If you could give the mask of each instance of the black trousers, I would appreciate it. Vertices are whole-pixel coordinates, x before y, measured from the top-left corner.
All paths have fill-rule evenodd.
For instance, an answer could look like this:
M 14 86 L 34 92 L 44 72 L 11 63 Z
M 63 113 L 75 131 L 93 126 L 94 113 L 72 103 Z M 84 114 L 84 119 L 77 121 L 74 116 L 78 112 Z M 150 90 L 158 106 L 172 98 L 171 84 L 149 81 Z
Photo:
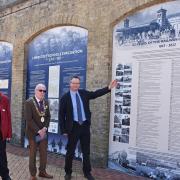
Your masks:
M 7 160 L 6 149 L 6 140 L 2 140 L 2 138 L 0 135 L 0 175 L 2 178 L 4 180 L 9 177 L 9 172 Z
M 72 131 L 68 136 L 67 150 L 65 160 L 65 171 L 67 174 L 71 174 L 72 172 L 72 163 L 75 153 L 75 151 L 78 140 L 80 140 L 80 143 L 83 156 L 83 170 L 84 174 L 86 174 L 90 173 L 91 169 L 90 158 L 90 127 L 88 123 L 86 123 L 86 122 L 81 125 L 77 124 L 79 123 L 74 122 L 73 125 Z

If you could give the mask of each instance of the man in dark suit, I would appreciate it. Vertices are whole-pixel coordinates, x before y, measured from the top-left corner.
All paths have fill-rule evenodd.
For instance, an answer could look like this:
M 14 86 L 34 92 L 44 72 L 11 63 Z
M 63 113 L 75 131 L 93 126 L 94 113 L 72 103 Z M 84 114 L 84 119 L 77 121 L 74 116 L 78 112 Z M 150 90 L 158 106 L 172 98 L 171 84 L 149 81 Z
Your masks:
M 44 99 L 45 95 L 46 89 L 45 85 L 41 84 L 38 84 L 35 88 L 35 96 L 28 99 L 25 103 L 25 112 L 26 128 L 26 132 L 29 143 L 30 150 L 29 157 L 29 169 L 31 176 L 31 180 L 37 180 L 36 175 L 37 170 L 36 167 L 36 155 L 37 147 L 39 146 L 40 161 L 39 174 L 40 177 L 48 178 L 52 178 L 54 177 L 46 173 L 47 153 L 47 145 L 48 141 L 47 138 L 48 128 L 50 120 L 50 114 L 48 101 Z
M 61 133 L 64 135 L 68 136 L 67 150 L 66 154 L 65 163 L 65 180 L 69 180 L 71 179 L 72 167 L 72 163 L 75 152 L 76 147 L 78 140 L 80 140 L 81 148 L 83 156 L 83 172 L 85 177 L 89 180 L 94 180 L 93 176 L 91 175 L 90 152 L 90 130 L 91 118 L 91 114 L 89 106 L 89 100 L 94 99 L 101 96 L 106 94 L 111 91 L 112 88 L 116 86 L 117 83 L 116 80 L 112 81 L 109 86 L 92 92 L 85 90 L 80 90 L 80 78 L 77 76 L 73 76 L 70 82 L 70 91 L 63 95 L 60 101 L 60 125 Z

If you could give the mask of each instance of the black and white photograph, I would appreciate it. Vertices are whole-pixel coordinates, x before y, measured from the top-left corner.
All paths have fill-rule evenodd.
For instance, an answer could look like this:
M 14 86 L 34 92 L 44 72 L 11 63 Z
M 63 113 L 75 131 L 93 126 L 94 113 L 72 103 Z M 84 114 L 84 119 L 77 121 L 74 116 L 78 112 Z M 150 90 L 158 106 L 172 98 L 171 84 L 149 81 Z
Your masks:
M 114 112 L 118 114 L 121 114 L 122 112 L 122 102 L 120 101 L 121 102 L 116 102 L 116 104 L 114 106 Z
M 125 143 L 129 143 L 129 135 L 121 135 L 119 138 L 119 142 Z
M 114 128 L 114 133 L 112 133 L 116 136 L 120 136 L 122 132 L 122 129 L 120 128 Z
M 116 76 L 123 76 L 124 74 L 124 72 L 119 70 L 116 71 Z
M 125 114 L 130 114 L 130 112 L 131 108 L 129 107 L 124 107 L 123 105 L 122 109 L 122 113 Z
M 124 66 L 124 70 L 131 70 L 132 72 L 132 65 L 130 64 L 125 64 Z
M 132 76 L 130 75 L 125 75 L 127 76 L 123 76 L 123 82 L 126 83 L 130 83 L 132 79 Z
M 118 98 L 123 97 L 123 92 L 121 91 L 116 91 L 115 93 L 115 97 Z
M 58 131 L 58 122 L 52 122 L 52 120 L 49 124 L 48 132 L 51 133 L 56 133 L 57 135 Z
M 124 70 L 124 75 L 132 75 L 132 70 L 131 70 L 127 69 L 129 70 Z
M 122 127 L 122 134 L 125 135 L 123 134 L 128 135 L 129 135 L 129 127 Z
M 122 105 L 118 104 L 116 104 L 115 107 L 115 113 L 120 114 L 122 113 Z
M 119 142 L 119 136 L 113 135 L 113 141 L 118 142 Z
M 120 89 L 118 90 L 123 89 L 123 85 L 121 83 L 117 83 L 116 89 Z
M 57 121 L 58 120 L 59 106 L 59 99 L 49 99 L 50 112 L 51 116 L 51 121 Z
M 130 116 L 128 114 L 124 114 L 126 115 L 123 115 L 122 120 L 122 125 L 130 126 Z
M 125 89 L 128 89 L 132 87 L 132 85 L 130 84 L 125 84 L 127 85 L 123 85 L 124 90 Z
M 127 94 L 129 93 L 125 94 L 124 92 L 123 97 L 123 99 L 131 99 L 131 94 Z
M 128 88 L 122 90 L 124 91 L 122 92 L 127 93 L 131 93 L 131 89 L 126 89 Z
M 123 98 L 123 106 L 131 106 L 131 99 L 125 98 Z
M 116 81 L 120 83 L 121 85 L 123 82 L 123 76 L 119 76 L 121 77 L 116 78 Z
M 118 114 L 114 115 L 114 123 L 121 123 L 121 116 L 123 115 L 120 114 L 116 115 Z
M 123 68 L 124 68 L 122 64 L 118 64 L 116 68 L 116 70 L 123 70 Z
M 121 123 L 114 123 L 114 128 L 121 128 Z

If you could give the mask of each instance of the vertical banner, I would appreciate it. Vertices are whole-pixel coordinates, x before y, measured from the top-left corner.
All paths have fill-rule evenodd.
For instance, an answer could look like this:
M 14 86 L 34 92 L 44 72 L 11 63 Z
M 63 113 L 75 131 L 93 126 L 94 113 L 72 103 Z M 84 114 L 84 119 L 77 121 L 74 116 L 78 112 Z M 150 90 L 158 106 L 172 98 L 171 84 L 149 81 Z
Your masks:
M 49 129 L 48 150 L 53 152 L 65 154 L 66 150 L 65 149 L 67 139 L 63 136 L 60 135 L 59 122 L 59 101 L 62 95 L 69 90 L 69 84 L 70 78 L 74 75 L 78 75 L 81 79 L 81 87 L 85 89 L 86 83 L 86 76 L 87 54 L 87 45 L 88 31 L 82 28 L 73 26 L 63 26 L 54 28 L 42 33 L 31 42 L 28 47 L 28 60 L 27 83 L 27 98 L 34 96 L 34 92 L 35 86 L 39 83 L 45 84 L 47 88 L 47 92 L 46 97 L 49 101 L 50 107 L 51 119 Z M 25 138 L 25 148 L 27 145 L 27 141 Z M 79 155 L 78 148 L 77 150 L 77 156 Z
M 154 179 L 180 179 L 180 98 L 180 15 L 179 11 L 180 7 L 180 1 L 172 1 L 165 3 L 159 4 L 143 10 L 133 15 L 128 17 L 114 27 L 113 36 L 113 67 L 112 71 L 113 77 L 117 79 L 119 85 L 112 92 L 112 102 L 109 144 L 109 156 L 108 165 L 110 168 L 136 175 L 140 175 Z
M 11 96 L 11 86 L 12 64 L 12 60 L 13 48 L 12 44 L 8 43 L 9 42 L 4 42 L 0 41 L 0 91 L 5 94 L 10 98 Z

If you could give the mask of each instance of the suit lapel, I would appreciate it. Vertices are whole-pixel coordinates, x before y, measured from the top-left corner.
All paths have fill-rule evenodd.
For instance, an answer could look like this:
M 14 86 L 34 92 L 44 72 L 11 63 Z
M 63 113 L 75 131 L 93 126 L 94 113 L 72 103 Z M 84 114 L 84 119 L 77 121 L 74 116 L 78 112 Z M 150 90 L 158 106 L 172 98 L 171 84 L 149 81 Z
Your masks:
M 72 113 L 73 113 L 73 106 L 71 97 L 70 92 L 69 90 L 68 94 L 67 98 L 68 96 L 67 101 L 67 103 Z
M 33 100 L 34 100 L 37 107 L 39 110 L 39 103 L 38 103 L 36 98 L 34 97 L 36 96 L 33 96 Z M 33 103 L 33 102 L 32 101 L 32 103 Z

